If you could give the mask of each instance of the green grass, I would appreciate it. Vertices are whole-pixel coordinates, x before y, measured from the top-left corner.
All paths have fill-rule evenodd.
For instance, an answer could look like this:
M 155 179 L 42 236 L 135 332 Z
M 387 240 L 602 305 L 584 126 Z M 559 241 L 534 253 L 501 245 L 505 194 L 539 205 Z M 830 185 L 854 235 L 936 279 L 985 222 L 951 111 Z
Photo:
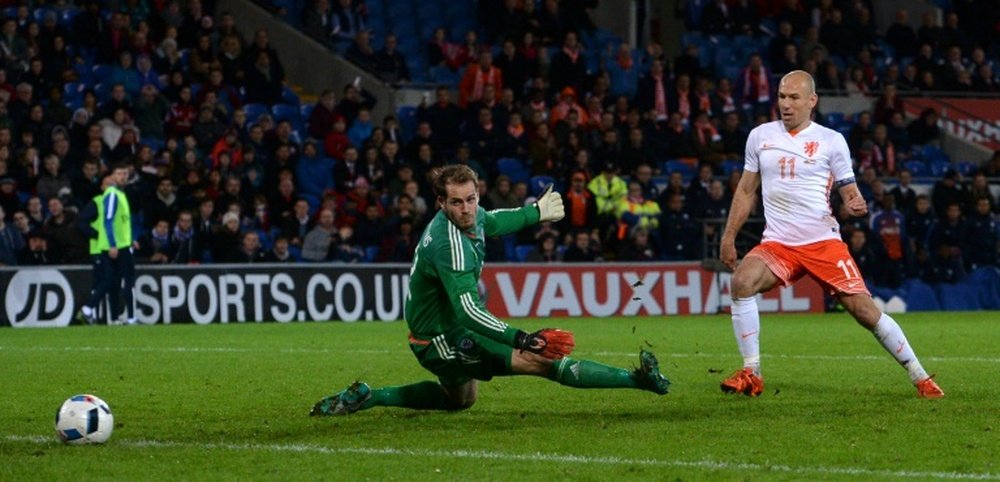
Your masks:
M 7 403 L 0 413 L 0 480 L 190 480 L 194 479 L 379 480 L 610 480 L 614 478 L 661 480 L 867 480 L 1000 479 L 997 386 L 997 313 L 910 314 L 897 317 L 929 371 L 934 372 L 948 397 L 934 401 L 918 399 L 905 374 L 867 333 L 843 315 L 764 316 L 762 338 L 766 395 L 756 399 L 721 394 L 717 383 L 741 364 L 727 316 L 522 321 L 519 327 L 561 326 L 577 333 L 576 356 L 620 366 L 635 365 L 639 347 L 650 342 L 673 383 L 671 394 L 661 397 L 635 390 L 574 390 L 538 378 L 504 378 L 480 385 L 479 401 L 470 411 L 447 413 L 378 408 L 347 417 L 311 418 L 306 415 L 313 402 L 359 378 L 376 385 L 403 384 L 429 378 L 409 353 L 403 323 L 313 323 L 192 326 L 88 327 L 48 330 L 0 330 L 0 383 Z M 75 447 L 58 444 L 53 429 L 53 414 L 65 398 L 86 391 L 108 400 L 117 420 L 114 434 L 107 445 Z

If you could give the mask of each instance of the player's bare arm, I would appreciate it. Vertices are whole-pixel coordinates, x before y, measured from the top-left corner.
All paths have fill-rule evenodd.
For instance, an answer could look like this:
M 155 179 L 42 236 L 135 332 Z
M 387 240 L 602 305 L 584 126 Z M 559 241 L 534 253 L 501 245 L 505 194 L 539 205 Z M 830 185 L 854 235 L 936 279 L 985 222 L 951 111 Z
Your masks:
M 729 268 L 735 270 L 737 262 L 737 255 L 735 245 L 735 237 L 746 221 L 757 199 L 757 193 L 760 187 L 760 176 L 759 172 L 744 171 L 736 190 L 735 190 L 731 207 L 725 230 L 721 239 L 720 254 L 721 261 Z
M 848 209 L 849 213 L 853 216 L 864 216 L 868 211 L 868 206 L 854 179 L 850 178 L 839 182 L 838 190 Z

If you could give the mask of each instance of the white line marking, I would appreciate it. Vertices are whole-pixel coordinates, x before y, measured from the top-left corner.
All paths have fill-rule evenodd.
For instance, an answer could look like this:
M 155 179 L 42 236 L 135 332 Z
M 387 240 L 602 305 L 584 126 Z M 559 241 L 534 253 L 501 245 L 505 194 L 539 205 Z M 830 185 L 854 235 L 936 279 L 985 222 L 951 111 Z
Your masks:
M 296 354 L 329 354 L 334 353 L 387 355 L 409 353 L 405 350 L 371 349 L 357 349 L 261 348 L 207 347 L 160 347 L 78 346 L 0 346 L 0 351 L 34 351 L 115 352 L 163 352 L 194 353 L 258 353 L 262 352 Z M 849 361 L 884 361 L 890 358 L 886 355 L 811 355 L 761 354 L 762 358 L 802 360 Z M 920 359 L 925 362 L 980 363 L 1000 364 L 1000 357 L 979 357 L 925 356 Z M 661 358 L 729 358 L 738 357 L 738 352 L 721 354 L 696 352 L 698 353 L 674 353 L 656 354 Z M 635 357 L 637 353 L 602 351 L 576 351 L 575 355 L 630 358 Z
M 187 443 L 171 441 L 118 439 L 110 443 L 120 446 L 141 449 L 151 448 L 155 449 L 168 448 L 262 452 L 283 452 L 327 454 L 332 455 L 347 454 L 426 458 L 545 462 L 627 466 L 634 465 L 735 471 L 780 472 L 798 475 L 844 475 L 865 478 L 889 478 L 961 480 L 1000 480 L 1000 475 L 990 473 L 972 472 L 899 471 L 852 467 L 794 466 L 778 464 L 730 462 L 707 459 L 687 461 L 683 460 L 639 459 L 535 452 L 526 454 L 472 450 L 428 450 L 404 448 L 341 447 L 333 448 L 323 446 L 300 444 Z M 8 435 L 3 439 L 14 442 L 25 442 L 43 445 L 59 445 L 55 437 Z

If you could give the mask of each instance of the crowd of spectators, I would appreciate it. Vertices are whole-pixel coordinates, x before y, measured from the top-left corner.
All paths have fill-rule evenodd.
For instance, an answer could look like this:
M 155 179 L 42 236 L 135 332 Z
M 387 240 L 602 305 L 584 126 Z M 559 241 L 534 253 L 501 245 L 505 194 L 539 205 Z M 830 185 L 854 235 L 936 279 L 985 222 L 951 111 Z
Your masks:
M 531 202 L 545 181 L 554 181 L 565 195 L 567 219 L 487 244 L 489 260 L 580 261 L 695 260 L 710 256 L 719 225 L 701 220 L 726 218 L 731 192 L 739 179 L 746 136 L 751 127 L 772 119 L 776 63 L 767 51 L 751 55 L 737 77 L 728 79 L 702 63 L 695 44 L 671 60 L 655 42 L 637 50 L 624 43 L 603 51 L 598 70 L 589 69 L 585 43 L 594 37 L 586 2 L 533 1 L 479 1 L 481 28 L 454 45 L 441 29 L 429 40 L 427 63 L 454 69 L 460 76 L 456 97 L 446 85 L 429 91 L 410 119 L 371 119 L 375 100 L 357 83 L 323 91 L 301 120 L 273 115 L 268 107 L 285 103 L 284 68 L 264 29 L 244 35 L 229 15 L 198 1 L 156 3 L 137 0 L 114 12 L 102 12 L 99 2 L 86 3 L 69 22 L 36 21 L 26 8 L 3 23 L 4 64 L 0 77 L 0 264 L 86 263 L 86 241 L 74 227 L 74 214 L 98 192 L 101 172 L 115 161 L 129 159 L 134 166 L 125 189 L 135 214 L 139 261 L 149 263 L 372 261 L 409 261 L 421 230 L 436 210 L 426 175 L 446 163 L 466 163 L 480 175 L 481 204 L 488 209 L 519 207 Z M 916 146 L 933 145 L 940 134 L 933 111 L 907 123 L 897 100 L 904 83 L 882 81 L 884 73 L 866 72 L 867 93 L 883 90 L 873 109 L 844 128 L 872 214 L 867 219 L 843 218 L 844 234 L 864 271 L 889 286 L 905 275 L 950 281 L 976 266 L 996 265 L 996 204 L 983 177 L 999 175 L 1000 155 L 968 182 L 950 170 L 925 201 L 914 196 L 903 164 Z M 319 28 L 336 42 L 351 42 L 347 56 L 394 82 L 407 81 L 406 61 L 387 38 L 381 53 L 367 45 L 364 2 L 315 0 L 303 14 L 303 28 Z M 845 47 L 823 29 L 858 15 L 836 15 L 835 7 L 861 8 L 866 2 L 820 2 L 811 10 L 792 0 L 793 19 L 787 9 L 754 14 L 772 19 L 793 46 L 811 41 L 808 59 L 782 54 L 788 66 L 809 69 L 813 53 L 829 51 L 863 67 L 864 49 L 885 44 L 886 28 L 872 28 L 875 41 Z M 710 9 L 726 2 L 709 2 L 697 26 L 707 33 L 761 35 L 725 18 L 743 10 L 722 7 L 722 19 Z M 80 79 L 80 63 L 103 73 L 98 82 Z M 994 45 L 980 45 L 986 60 L 995 54 Z M 953 40 L 942 34 L 939 48 L 951 49 Z

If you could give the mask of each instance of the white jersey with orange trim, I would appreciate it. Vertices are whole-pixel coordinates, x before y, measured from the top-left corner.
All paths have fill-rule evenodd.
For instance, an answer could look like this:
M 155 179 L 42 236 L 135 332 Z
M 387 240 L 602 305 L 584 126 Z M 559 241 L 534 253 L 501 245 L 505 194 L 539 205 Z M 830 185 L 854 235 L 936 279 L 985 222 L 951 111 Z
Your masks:
M 746 146 L 745 171 L 760 172 L 766 225 L 763 235 L 763 241 L 775 241 L 794 246 L 803 245 L 827 239 L 840 239 L 839 225 L 833 214 L 829 199 L 831 189 L 835 183 L 854 177 L 849 149 L 843 136 L 838 132 L 812 122 L 803 130 L 793 133 L 786 130 L 781 120 L 760 125 L 750 132 Z

